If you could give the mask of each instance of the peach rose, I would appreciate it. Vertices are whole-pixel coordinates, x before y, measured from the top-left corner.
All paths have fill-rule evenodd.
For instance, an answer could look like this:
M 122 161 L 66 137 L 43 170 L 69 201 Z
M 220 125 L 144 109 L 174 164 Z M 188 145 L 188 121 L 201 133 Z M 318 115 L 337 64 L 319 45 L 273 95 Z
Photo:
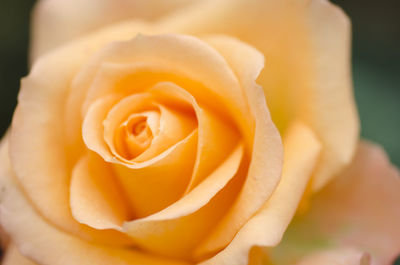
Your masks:
M 4 264 L 205 264 L 227 265 L 262 264 L 329 264 L 336 262 L 351 264 L 368 264 L 371 260 L 369 253 L 381 264 L 386 264 L 399 253 L 400 237 L 396 224 L 400 221 L 398 205 L 400 199 L 398 174 L 375 147 L 364 143 L 360 145 L 352 165 L 335 178 L 351 161 L 358 145 L 358 119 L 352 95 L 349 58 L 350 22 L 338 8 L 323 0 L 146 0 L 68 0 L 43 0 L 38 3 L 34 14 L 31 73 L 22 82 L 19 100 L 10 131 L 1 145 L 0 156 L 1 211 L 0 220 L 11 241 Z

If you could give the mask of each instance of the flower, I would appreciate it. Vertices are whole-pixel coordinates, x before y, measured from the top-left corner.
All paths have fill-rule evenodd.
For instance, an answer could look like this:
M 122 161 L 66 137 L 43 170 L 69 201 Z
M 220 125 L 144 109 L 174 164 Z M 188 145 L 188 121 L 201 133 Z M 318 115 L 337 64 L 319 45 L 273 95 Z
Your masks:
M 361 144 L 354 163 L 340 176 L 335 178 L 351 161 L 358 145 L 358 120 L 352 95 L 349 56 L 350 23 L 342 12 L 327 1 L 228 0 L 208 1 L 88 1 L 83 2 L 49 0 L 38 3 L 34 22 L 31 74 L 23 80 L 11 130 L 1 146 L 1 223 L 12 241 L 6 261 L 10 263 L 22 258 L 19 252 L 38 264 L 252 264 L 266 258 L 271 262 L 281 264 L 299 262 L 321 264 L 337 260 L 357 264 L 370 261 L 364 251 L 370 251 L 382 263 L 394 257 L 399 236 L 389 233 L 396 228 L 391 221 L 400 219 L 393 205 L 399 198 L 394 189 L 399 187 L 398 177 L 375 147 Z M 302 251 L 296 235 L 310 232 L 313 221 L 323 237 L 330 239 L 326 250 L 310 247 L 321 252 Z M 371 204 L 370 208 L 383 210 L 375 220 L 359 204 L 359 198 L 365 198 L 366 191 L 376 197 L 388 198 L 384 206 Z M 367 230 L 382 237 L 382 250 L 365 240 L 361 241 Z M 381 188 L 370 193 L 374 178 L 378 172 L 387 176 Z M 343 236 L 338 232 L 344 224 L 359 225 L 351 228 L 354 237 Z M 353 212 L 375 222 L 360 222 L 351 217 Z M 338 196 L 342 197 L 344 207 L 338 207 Z M 340 216 L 337 222 L 330 222 L 336 214 Z M 378 153 L 371 164 L 370 154 Z M 323 228 L 328 223 L 334 232 Z

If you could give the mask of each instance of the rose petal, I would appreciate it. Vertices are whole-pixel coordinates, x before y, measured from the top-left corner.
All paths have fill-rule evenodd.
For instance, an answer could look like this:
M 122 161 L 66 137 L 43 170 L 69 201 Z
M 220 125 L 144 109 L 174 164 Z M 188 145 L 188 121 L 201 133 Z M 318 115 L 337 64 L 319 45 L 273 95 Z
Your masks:
M 359 251 L 352 249 L 339 249 L 337 250 L 325 251 L 312 254 L 302 259 L 300 262 L 296 263 L 296 265 L 324 265 L 328 264 L 333 265 L 370 265 L 370 259 L 369 255 Z
M 90 243 L 63 232 L 50 225 L 39 215 L 35 211 L 19 189 L 9 165 L 7 142 L 2 142 L 0 149 L 0 182 L 2 193 L 2 198 L 0 206 L 0 216 L 1 224 L 8 232 L 13 242 L 27 257 L 40 264 L 64 265 L 89 264 L 105 264 L 124 265 L 128 264 L 137 265 L 147 264 L 152 265 L 182 265 L 187 263 L 155 257 L 144 253 L 135 249 L 114 248 Z
M 195 98 L 182 88 L 170 82 L 162 82 L 151 88 L 150 92 L 153 94 L 166 104 L 170 104 L 179 100 L 184 101 L 191 105 L 197 115 L 199 136 L 197 150 L 196 160 L 191 180 L 186 190 L 186 194 L 206 178 L 222 163 L 235 147 L 239 141 L 239 135 L 236 128 L 217 114 L 204 107 L 199 105 Z
M 96 152 L 103 157 L 105 161 L 119 163 L 134 168 L 142 168 L 141 162 L 146 162 L 152 159 L 156 159 L 161 153 L 170 149 L 189 135 L 195 129 L 196 119 L 190 112 L 180 112 L 158 104 L 149 93 L 139 93 L 121 99 L 121 96 L 109 95 L 95 101 L 90 107 L 84 119 L 82 131 L 84 141 L 88 148 Z M 128 159 L 119 154 L 115 145 L 116 132 L 125 119 L 132 114 L 150 110 L 151 109 L 160 111 L 160 129 L 158 133 L 144 152 L 132 159 Z
M 96 55 L 80 72 L 73 85 L 72 95 L 79 91 L 87 91 L 87 95 L 80 98 L 79 102 L 74 100 L 73 106 L 83 106 L 84 115 L 88 108 L 95 100 L 111 93 L 117 93 L 128 95 L 142 91 L 153 86 L 158 82 L 169 81 L 178 85 L 194 96 L 198 102 L 219 113 L 226 119 L 232 119 L 237 125 L 241 133 L 246 136 L 246 141 L 249 142 L 252 135 L 249 117 L 249 112 L 237 79 L 223 58 L 213 49 L 201 40 L 194 37 L 168 34 L 164 35 L 147 36 L 139 35 L 127 42 L 113 43 Z M 73 120 L 72 116 L 68 120 Z M 210 101 L 211 96 L 214 100 Z
M 72 174 L 70 188 L 70 205 L 73 216 L 80 222 L 97 229 L 119 229 L 123 222 L 131 219 L 130 207 L 126 201 L 121 188 L 115 178 L 114 174 L 110 165 L 105 163 L 97 154 L 90 153 L 85 156 L 76 164 Z
M 125 225 L 126 231 L 144 246 L 153 251 L 157 251 L 173 255 L 180 255 L 176 253 L 186 252 L 185 255 L 191 255 L 187 250 L 199 241 L 196 237 L 203 237 L 209 230 L 199 227 L 213 225 L 225 211 L 221 209 L 217 209 L 219 214 L 210 214 L 213 218 L 207 217 L 206 213 L 210 212 L 216 206 L 215 202 L 210 202 L 214 197 L 223 190 L 237 173 L 243 156 L 243 144 L 238 144 L 234 150 L 224 147 L 224 141 L 237 139 L 229 135 L 233 133 L 231 129 L 224 132 L 225 138 L 221 143 L 217 137 L 206 137 L 202 140 L 221 152 L 225 152 L 224 156 L 228 156 L 225 161 L 220 161 L 220 165 L 215 167 L 206 179 L 181 199 L 160 212 L 139 220 L 132 221 Z M 148 91 L 162 104 L 172 104 L 176 106 L 191 104 L 197 113 L 199 124 L 199 130 L 212 130 L 211 133 L 218 133 L 209 121 L 215 117 L 206 116 L 206 111 L 199 106 L 194 98 L 187 92 L 181 88 L 171 83 L 159 83 Z M 131 182 L 135 181 L 136 185 L 129 185 L 132 196 L 137 201 L 135 205 L 146 205 L 143 210 L 153 209 L 154 197 L 163 199 L 163 196 L 153 196 L 164 193 L 154 190 L 161 187 L 165 189 L 166 185 L 161 183 L 172 178 L 164 174 L 175 170 L 164 169 L 159 172 L 152 173 L 144 176 L 143 180 L 154 184 L 143 186 L 139 176 L 136 171 L 126 172 Z M 159 233 L 157 243 L 154 243 L 153 232 L 156 228 Z M 229 207 L 229 199 L 224 204 L 224 210 Z M 206 210 L 202 209 L 208 202 L 212 204 Z M 170 194 L 176 187 L 167 188 Z M 137 196 L 142 193 L 146 194 L 147 198 Z M 182 168 L 174 164 L 172 169 Z M 182 175 L 190 176 L 190 174 L 178 174 L 182 179 Z M 204 218 L 202 226 L 199 217 Z M 188 230 L 197 231 L 188 234 Z M 181 162 L 189 156 L 185 155 Z M 218 124 L 217 129 L 224 125 Z M 210 135 L 210 132 L 205 132 L 205 135 Z M 161 176 L 160 180 L 154 176 Z M 170 237 L 168 233 L 174 233 Z M 165 230 L 164 234 L 159 232 Z M 197 220 L 190 224 L 192 220 Z
M 144 162 L 157 156 L 169 148 L 187 137 L 197 126 L 197 120 L 191 112 L 182 112 L 159 104 L 155 101 L 151 102 L 151 96 L 149 95 L 150 99 L 147 100 L 147 105 L 141 106 L 144 108 L 158 108 L 160 113 L 160 119 L 159 132 L 157 136 L 155 136 L 150 145 L 143 153 L 131 160 L 134 163 Z M 136 98 L 143 94 L 134 94 L 123 99 L 111 109 L 104 121 L 104 137 L 111 149 L 115 153 L 113 137 L 117 127 L 127 115 L 135 113 L 140 107 L 140 103 L 137 102 Z
M 264 206 L 241 228 L 232 241 L 227 247 L 213 257 L 201 263 L 203 265 L 213 264 L 224 265 L 240 265 L 248 263 L 250 250 L 255 246 L 274 246 L 279 243 L 296 210 L 307 184 L 318 157 L 321 146 L 314 134 L 308 127 L 301 123 L 295 123 L 289 128 L 284 140 L 285 153 L 282 179 L 274 193 Z
M 34 10 L 32 23 L 31 56 L 31 62 L 44 53 L 84 34 L 110 24 L 127 19 L 140 19 L 153 20 L 158 18 L 169 12 L 182 8 L 195 2 L 194 0 L 99 0 L 87 0 L 83 1 L 77 0 L 40 0 L 37 4 Z
M 309 28 L 310 49 L 313 54 L 312 60 L 313 64 L 312 79 L 310 86 L 312 94 L 308 101 L 302 103 L 305 110 L 303 117 L 305 121 L 309 123 L 315 131 L 324 145 L 324 150 L 312 183 L 314 190 L 318 190 L 326 184 L 350 162 L 355 152 L 359 134 L 359 121 L 353 95 L 351 75 L 350 50 L 351 26 L 348 18 L 341 9 L 326 1 L 320 0 L 312 2 L 307 10 L 307 17 L 306 24 Z
M 198 133 L 197 129 L 188 136 L 154 159 L 141 163 L 135 164 L 136 168 L 123 165 L 115 164 L 113 167 L 129 202 L 135 218 L 141 218 L 159 211 L 178 200 L 184 192 L 190 180 L 191 173 L 194 165 L 197 142 Z
M 398 171 L 391 166 L 385 153 L 378 147 L 370 143 L 362 142 L 359 147 L 354 161 L 348 169 L 313 198 L 310 211 L 303 216 L 299 216 L 289 228 L 282 243 L 270 252 L 279 264 L 284 264 L 281 259 L 291 257 L 293 261 L 301 254 L 314 250 L 328 249 L 336 246 L 355 247 L 370 253 L 375 264 L 390 264 L 400 253 L 400 232 L 399 228 L 400 218 L 400 176 Z M 304 246 L 300 250 L 298 246 Z
M 196 154 L 197 130 L 180 140 L 160 154 L 146 161 L 137 163 L 128 163 L 131 161 L 120 161 L 111 154 L 107 145 L 103 137 L 103 120 L 105 120 L 109 109 L 116 103 L 115 97 L 111 96 L 102 98 L 93 103 L 86 116 L 83 128 L 83 133 L 85 141 L 89 148 L 98 153 L 107 161 L 116 163 L 113 168 L 129 203 L 135 217 L 140 218 L 161 210 L 178 199 L 183 193 L 190 179 L 191 172 L 192 172 Z M 133 95 L 137 100 L 146 99 L 146 105 L 151 97 L 149 94 Z M 138 107 L 138 104 L 129 104 L 129 106 Z M 107 126 L 112 126 L 109 120 Z
M 193 248 L 208 234 L 210 230 L 221 218 L 225 213 L 237 195 L 242 183 L 246 168 L 240 168 L 241 162 L 243 155 L 243 144 L 239 144 L 223 163 L 201 183 L 178 201 L 165 209 L 155 214 L 142 219 L 135 220 L 124 224 L 124 231 L 143 247 L 153 252 L 160 253 L 167 256 L 176 256 L 188 258 L 193 258 L 192 253 Z
M 341 10 L 326 0 L 301 0 L 297 1 L 287 0 L 222 0 L 220 1 L 206 1 L 200 6 L 193 6 L 182 12 L 166 18 L 156 26 L 167 32 L 175 32 L 193 35 L 220 34 L 234 36 L 258 49 L 265 56 L 268 67 L 261 74 L 259 81 L 264 89 L 273 120 L 283 133 L 292 120 L 302 120 L 311 126 L 324 146 L 321 160 L 313 181 L 314 190 L 320 189 L 348 163 L 353 156 L 358 139 L 359 126 L 357 114 L 352 93 L 350 66 L 350 22 Z
M 132 49 L 127 49 L 128 48 L 123 46 L 124 49 L 119 51 L 115 50 L 115 47 L 110 47 L 110 50 L 106 51 L 106 52 L 111 54 L 112 56 L 110 60 L 112 61 L 114 65 L 118 62 L 123 63 L 121 62 L 128 61 L 128 59 L 126 56 L 127 53 L 132 53 Z M 86 100 L 86 102 L 90 102 L 92 100 L 97 97 L 101 97 L 101 95 L 105 94 L 103 89 L 99 88 L 98 86 L 94 84 L 95 85 L 92 85 L 88 95 L 90 100 Z M 108 67 L 108 71 L 105 71 L 103 67 L 103 72 L 108 74 L 107 75 L 107 80 L 102 80 L 98 79 L 96 84 L 97 84 L 101 85 L 105 89 L 112 89 L 114 86 L 110 82 L 110 72 Z M 88 78 L 87 77 L 93 76 L 93 74 L 87 73 L 86 78 L 84 78 L 80 81 L 76 83 L 82 83 L 87 84 L 91 82 L 84 81 Z M 96 70 L 94 69 L 93 68 L 93 63 L 91 63 L 87 70 L 84 70 L 85 73 L 87 71 L 92 72 Z M 156 37 L 146 37 L 147 41 L 151 42 L 152 41 L 157 41 Z M 169 37 L 165 37 L 168 41 L 172 41 L 173 40 L 175 36 L 167 36 Z M 184 42 L 180 39 L 179 44 L 184 46 L 183 49 L 187 49 L 184 44 L 180 41 Z M 121 76 L 121 71 L 118 71 L 117 76 Z M 143 84 L 139 82 L 139 84 L 141 84 L 141 89 L 143 89 Z M 224 138 L 229 140 L 229 139 L 226 134 Z M 134 82 L 134 84 L 136 87 L 138 82 Z M 196 75 L 197 74 L 198 74 L 202 71 L 197 71 Z M 132 86 L 130 84 L 129 89 L 132 89 Z M 124 55 L 123 57 L 119 58 L 121 56 L 118 54 Z M 143 53 L 140 53 L 140 56 L 143 56 Z M 151 57 L 152 59 L 154 55 L 152 53 Z M 220 62 L 216 62 L 220 65 L 222 63 Z M 124 75 L 129 75 L 129 73 L 125 73 Z M 187 87 L 193 89 L 193 87 L 189 86 Z M 227 148 L 224 148 L 220 150 L 222 151 Z M 117 52 L 117 54 L 113 54 L 113 52 Z M 112 64 L 108 63 L 107 65 L 109 66 Z M 144 57 L 145 60 L 147 60 L 147 57 Z M 208 75 L 207 78 L 210 78 L 210 75 Z M 96 58 L 96 60 L 101 60 L 98 58 Z M 228 73 L 228 77 L 230 75 L 229 71 Z M 85 85 L 80 86 L 84 88 Z M 218 142 L 219 146 L 222 144 Z M 103 61 L 103 66 L 105 66 L 106 64 L 105 65 Z M 146 48 L 147 49 L 149 45 L 147 45 Z M 196 50 L 196 53 L 198 53 L 198 50 Z M 215 149 L 218 146 L 214 146 Z M 215 158 L 215 155 L 211 156 Z M 145 38 L 144 36 L 140 38 Z M 124 52 L 124 51 L 126 48 L 126 52 Z M 203 81 L 201 82 L 207 82 L 205 81 L 201 80 Z M 232 87 L 232 84 L 229 86 Z M 170 54 L 167 56 L 171 56 Z M 96 89 L 92 88 L 96 87 Z M 141 190 L 145 190 L 147 189 L 143 189 Z M 189 41 L 192 42 L 193 40 Z M 214 86 L 209 85 L 212 87 Z M 176 64 L 176 62 L 173 63 Z M 79 86 L 79 84 L 76 85 Z M 132 41 L 133 42 L 136 40 Z
M 162 127 L 158 136 L 154 138 L 149 148 L 136 158 L 131 161 L 117 161 L 114 157 L 116 154 L 113 148 L 112 134 L 120 120 L 129 113 L 142 108 L 146 108 L 151 102 L 151 95 L 143 93 L 133 95 L 123 99 L 111 109 L 105 118 L 104 106 L 96 107 L 97 103 L 93 103 L 94 111 L 89 110 L 83 127 L 85 136 L 86 121 L 90 121 L 92 117 L 92 113 L 97 113 L 97 109 L 104 114 L 94 122 L 98 125 L 104 118 L 104 128 L 105 140 L 114 152 L 109 161 L 121 164 L 113 166 L 117 177 L 119 179 L 132 208 L 135 218 L 140 218 L 161 210 L 175 201 L 180 197 L 186 188 L 192 171 L 196 152 L 197 130 L 190 132 L 194 126 L 195 118 L 184 115 L 178 114 L 173 111 L 161 106 L 160 108 L 161 116 L 160 125 Z M 100 152 L 107 152 L 108 156 L 103 156 L 106 160 L 110 155 L 107 147 L 104 144 L 96 146 L 102 148 Z M 102 126 L 94 126 L 93 134 L 97 133 L 99 138 L 102 130 Z M 89 143 L 95 139 L 90 135 L 85 142 Z M 148 159 L 142 162 L 136 160 L 140 159 L 145 159 L 147 155 Z M 103 139 L 99 139 L 100 143 L 105 141 Z M 102 98 L 95 102 L 102 102 Z
M 262 54 L 253 48 L 237 40 L 227 37 L 216 36 L 205 39 L 217 49 L 220 54 L 224 56 L 227 62 L 235 73 L 241 84 L 244 95 L 249 105 L 250 110 L 255 119 L 255 133 L 248 175 L 243 188 L 233 207 L 229 211 L 222 221 L 215 229 L 212 234 L 203 245 L 199 247 L 203 251 L 213 251 L 221 249 L 229 243 L 237 232 L 249 219 L 264 204 L 276 187 L 280 179 L 282 160 L 282 149 L 280 136 L 276 128 L 269 115 L 262 89 L 255 82 L 256 79 L 264 64 Z
M 82 129 L 82 138 L 85 143 L 87 148 L 95 152 L 101 156 L 105 161 L 110 162 L 119 162 L 117 158 L 111 153 L 108 145 L 104 138 L 104 127 L 103 122 L 106 118 L 109 111 L 115 104 L 117 104 L 121 97 L 116 95 L 109 95 L 106 97 L 100 98 L 91 105 L 87 113 L 83 122 Z M 144 100 L 142 95 L 141 99 Z
M 15 246 L 15 245 L 12 244 L 7 247 L 6 252 L 1 264 L 4 265 L 38 265 L 21 254 Z
M 22 80 L 21 89 L 19 96 L 19 103 L 14 116 L 12 124 L 10 149 L 12 164 L 19 182 L 32 203 L 39 212 L 57 226 L 80 235 L 86 238 L 101 234 L 77 223 L 72 217 L 69 207 L 69 181 L 71 168 L 80 153 L 76 146 L 65 140 L 64 136 L 70 127 L 65 127 L 63 123 L 65 101 L 69 86 L 74 76 L 83 63 L 97 50 L 111 40 L 132 38 L 138 30 L 145 31 L 145 26 L 134 23 L 127 23 L 111 31 L 107 29 L 94 35 L 69 45 L 46 56 L 37 61 L 28 77 Z M 109 238 L 104 241 L 110 242 L 114 241 Z M 74 126 L 74 122 L 68 125 Z M 72 154 L 71 149 L 75 150 Z

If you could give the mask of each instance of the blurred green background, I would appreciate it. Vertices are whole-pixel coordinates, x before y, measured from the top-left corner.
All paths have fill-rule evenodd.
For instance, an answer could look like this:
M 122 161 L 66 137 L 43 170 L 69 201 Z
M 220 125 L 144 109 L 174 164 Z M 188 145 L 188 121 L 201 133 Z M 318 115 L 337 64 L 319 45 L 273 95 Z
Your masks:
M 399 139 L 400 129 L 400 0 L 335 0 L 335 2 L 347 12 L 353 21 L 353 72 L 356 98 L 362 122 L 362 136 L 379 143 L 385 147 L 394 163 L 400 166 L 400 143 Z M 0 133 L 3 134 L 9 125 L 16 102 L 20 78 L 27 74 L 27 55 L 30 13 L 34 0 L 0 0 L 0 77 L 1 95 L 0 109 Z

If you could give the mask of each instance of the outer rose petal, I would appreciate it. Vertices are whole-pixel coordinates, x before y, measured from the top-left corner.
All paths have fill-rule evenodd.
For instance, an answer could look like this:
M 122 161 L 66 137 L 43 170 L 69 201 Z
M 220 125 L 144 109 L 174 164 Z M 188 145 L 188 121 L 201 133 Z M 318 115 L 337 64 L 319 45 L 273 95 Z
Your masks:
M 15 245 L 12 244 L 7 248 L 5 256 L 1 264 L 4 265 L 35 265 L 37 264 L 33 262 L 21 254 L 18 250 Z
M 290 264 L 300 256 L 310 251 L 338 246 L 355 247 L 370 253 L 375 264 L 390 264 L 400 253 L 400 231 L 399 227 L 400 221 L 400 176 L 398 171 L 391 166 L 384 152 L 378 147 L 370 143 L 362 142 L 359 147 L 356 157 L 352 165 L 334 181 L 313 198 L 310 212 L 303 216 L 298 217 L 289 228 L 282 243 L 275 249 L 271 249 L 271 259 L 279 264 Z
M 366 254 L 362 252 L 356 250 L 350 249 L 338 249 L 340 250 L 335 250 L 320 252 L 311 255 L 306 257 L 295 265 L 327 265 L 325 264 L 334 265 L 370 265 L 370 257 Z
M 259 246 L 274 246 L 278 244 L 287 226 L 290 222 L 296 210 L 297 206 L 309 180 L 312 170 L 317 160 L 320 149 L 320 145 L 315 136 L 309 128 L 300 123 L 294 123 L 290 128 L 288 133 L 284 140 L 285 153 L 282 179 L 276 190 L 267 202 L 241 229 L 235 236 L 231 243 L 223 250 L 210 259 L 201 263 L 201 265 L 240 265 L 247 264 L 249 261 L 251 250 Z
M 33 14 L 33 19 L 31 47 L 31 55 L 32 61 L 42 54 L 64 43 L 103 26 L 127 19 L 138 19 L 153 20 L 158 18 L 166 13 L 193 3 L 198 0 L 87 0 L 83 1 L 79 0 L 41 0 L 37 4 Z
M 159 23 L 164 32 L 177 32 L 191 35 L 220 34 L 234 36 L 258 49 L 265 57 L 267 67 L 261 74 L 258 83 L 263 86 L 273 119 L 283 134 L 293 120 L 301 119 L 315 132 L 323 145 L 322 156 L 313 180 L 313 189 L 317 190 L 321 188 L 352 159 L 358 138 L 358 118 L 353 98 L 350 69 L 350 22 L 341 10 L 326 0 L 216 0 L 204 2 L 202 6 L 195 6 L 177 14 L 173 14 Z
M 141 265 L 145 264 L 152 265 L 184 265 L 187 263 L 164 259 L 152 256 L 135 249 L 106 247 L 101 245 L 91 244 L 76 237 L 63 232 L 50 225 L 36 213 L 15 182 L 10 166 L 8 155 L 8 141 L 2 141 L 0 148 L 0 185 L 1 189 L 0 220 L 2 226 L 6 229 L 10 236 L 12 241 L 20 250 L 25 255 L 40 264 L 51 265 L 81 265 L 90 264 L 107 265 L 111 264 L 116 265 Z
M 98 231 L 91 230 L 75 221 L 70 213 L 68 193 L 69 174 L 71 169 L 66 160 L 71 163 L 71 153 L 66 154 L 66 142 L 63 136 L 65 132 L 62 119 L 64 113 L 65 99 L 73 78 L 80 67 L 96 51 L 111 41 L 131 39 L 138 31 L 147 32 L 149 28 L 141 24 L 133 23 L 127 23 L 111 30 L 106 29 L 93 35 L 66 46 L 55 52 L 42 57 L 35 64 L 29 76 L 22 80 L 21 91 L 18 98 L 19 102 L 13 118 L 12 127 L 10 134 L 10 157 L 13 161 L 13 168 L 24 190 L 38 211 L 54 224 L 64 229 L 81 235 L 90 240 L 99 235 Z M 113 232 L 113 236 L 102 240 L 109 242 L 116 239 Z M 75 151 L 72 155 L 77 155 Z

